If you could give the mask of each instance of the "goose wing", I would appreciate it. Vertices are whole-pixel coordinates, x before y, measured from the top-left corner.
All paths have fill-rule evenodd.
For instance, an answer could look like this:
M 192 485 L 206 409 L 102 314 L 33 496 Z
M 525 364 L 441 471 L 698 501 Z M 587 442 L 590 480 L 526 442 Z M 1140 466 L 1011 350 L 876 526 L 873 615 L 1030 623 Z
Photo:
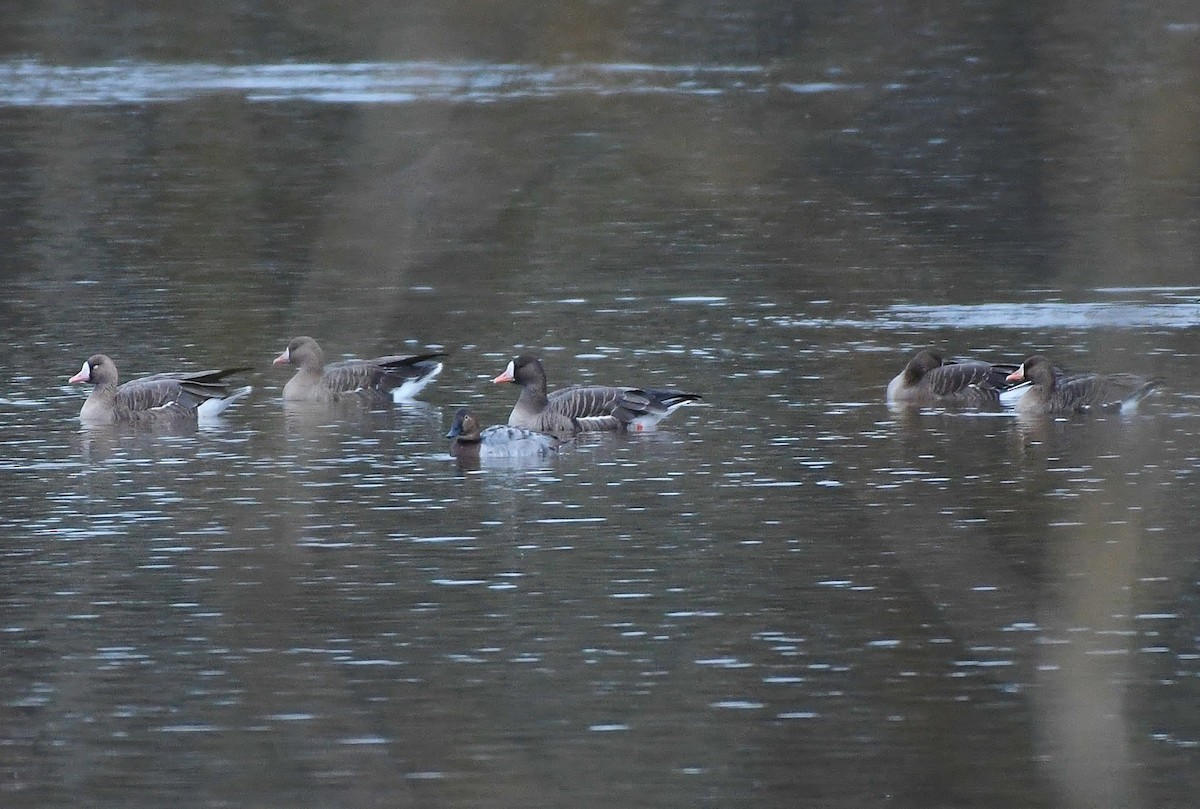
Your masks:
M 697 394 L 669 390 L 608 386 L 575 386 L 550 393 L 548 407 L 575 423 L 578 429 L 588 431 L 619 429 L 637 423 L 643 426 L 651 426 L 681 405 L 702 398 Z
M 160 374 L 131 381 L 118 386 L 115 395 L 115 406 L 130 412 L 147 411 L 177 403 L 185 394 L 185 388 L 179 379 L 170 374 Z
M 427 372 L 437 358 L 446 356 L 444 352 L 429 353 L 414 355 L 395 355 L 382 357 L 369 361 L 377 364 L 386 375 L 404 379 Z
M 1131 374 L 1114 374 L 1110 375 L 1080 374 L 1059 379 L 1054 391 L 1054 405 L 1056 410 L 1081 412 L 1095 409 L 1114 410 L 1121 408 L 1126 402 L 1136 402 L 1158 387 L 1158 381 Z
M 644 417 L 652 417 L 656 420 L 660 419 L 684 404 L 701 400 L 701 395 L 674 390 L 654 389 L 620 388 L 612 414 L 625 423 Z
M 557 413 L 572 419 L 586 418 L 602 416 L 610 416 L 620 400 L 625 389 L 609 386 L 573 386 L 555 391 L 548 396 L 548 407 Z
M 134 410 L 143 410 L 178 402 L 183 407 L 196 407 L 208 400 L 227 396 L 231 392 L 226 378 L 234 374 L 250 370 L 249 366 L 193 372 L 168 372 L 146 376 L 119 386 L 117 393 L 117 402 Z
M 384 369 L 374 360 L 349 360 L 326 365 L 322 378 L 324 386 L 337 393 L 343 393 L 361 390 L 380 390 L 380 384 L 385 377 Z
M 998 389 L 1007 386 L 1002 375 L 997 366 L 978 361 L 964 361 L 945 364 L 927 372 L 924 377 L 932 393 L 940 397 L 950 398 L 976 388 L 986 397 L 996 401 Z
M 439 353 L 416 355 L 395 355 L 366 360 L 349 360 L 326 365 L 322 379 L 326 386 L 337 393 L 368 390 L 385 393 L 408 379 L 428 373 L 436 363 L 433 358 L 445 355 Z

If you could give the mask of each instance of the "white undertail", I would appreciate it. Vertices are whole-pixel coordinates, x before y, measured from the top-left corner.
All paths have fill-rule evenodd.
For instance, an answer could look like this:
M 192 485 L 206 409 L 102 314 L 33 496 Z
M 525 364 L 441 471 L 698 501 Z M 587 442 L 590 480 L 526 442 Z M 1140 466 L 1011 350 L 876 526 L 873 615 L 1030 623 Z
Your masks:
M 398 387 L 391 390 L 393 403 L 399 403 L 412 400 L 429 384 L 440 374 L 444 366 L 440 362 L 435 364 L 432 370 L 422 376 L 407 379 Z
M 232 391 L 225 397 L 208 399 L 199 405 L 197 409 L 198 419 L 202 421 L 215 418 L 236 401 L 250 394 L 253 386 L 245 386 Z

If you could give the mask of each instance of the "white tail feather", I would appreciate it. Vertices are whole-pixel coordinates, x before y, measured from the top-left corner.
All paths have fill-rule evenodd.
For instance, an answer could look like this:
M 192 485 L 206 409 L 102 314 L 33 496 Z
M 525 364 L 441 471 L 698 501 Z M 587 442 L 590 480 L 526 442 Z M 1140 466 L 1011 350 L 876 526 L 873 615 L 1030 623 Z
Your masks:
M 435 364 L 434 368 L 425 375 L 405 380 L 400 386 L 391 391 L 393 403 L 399 403 L 413 399 L 431 382 L 440 374 L 444 366 L 440 362 Z
M 226 397 L 208 399 L 197 407 L 197 412 L 199 420 L 205 420 L 217 417 L 227 408 L 236 401 L 250 394 L 253 386 L 245 386 L 230 392 Z

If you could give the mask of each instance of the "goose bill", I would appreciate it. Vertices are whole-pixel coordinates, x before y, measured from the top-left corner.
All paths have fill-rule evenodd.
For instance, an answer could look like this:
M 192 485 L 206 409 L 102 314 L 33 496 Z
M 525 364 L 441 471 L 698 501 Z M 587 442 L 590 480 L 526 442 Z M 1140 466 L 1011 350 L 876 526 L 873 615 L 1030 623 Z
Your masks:
M 75 375 L 69 378 L 68 383 L 82 383 L 90 381 L 90 365 L 85 361 L 82 366 L 81 370 Z
M 514 364 L 510 360 L 504 372 L 496 377 L 492 380 L 494 384 L 497 384 L 514 381 Z

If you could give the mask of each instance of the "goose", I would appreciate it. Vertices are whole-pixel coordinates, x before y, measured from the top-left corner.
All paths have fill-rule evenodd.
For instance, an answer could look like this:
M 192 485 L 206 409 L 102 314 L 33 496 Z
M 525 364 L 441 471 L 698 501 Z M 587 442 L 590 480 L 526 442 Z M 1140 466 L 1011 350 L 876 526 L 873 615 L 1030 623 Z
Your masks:
M 297 365 L 297 373 L 283 386 L 283 400 L 291 402 L 333 402 L 349 396 L 367 400 L 400 402 L 412 399 L 442 371 L 443 365 L 434 358 L 446 356 L 439 352 L 411 356 L 395 355 L 366 360 L 356 359 L 326 364 L 322 350 L 313 338 L 303 336 L 293 338 L 282 353 L 273 360 L 273 365 Z
M 1018 412 L 1025 414 L 1067 414 L 1099 411 L 1130 413 L 1135 411 L 1140 401 L 1158 388 L 1160 381 L 1129 374 L 1108 374 L 1083 373 L 1068 375 L 1059 371 L 1043 356 L 1035 355 L 1026 359 L 1006 380 L 1011 383 L 1030 382 L 1030 389 L 1015 405 Z
M 215 417 L 236 401 L 250 393 L 252 388 L 247 386 L 231 390 L 224 378 L 250 369 L 243 367 L 195 372 L 173 372 L 156 374 L 120 384 L 117 366 L 106 354 L 94 354 L 83 363 L 81 370 L 67 381 L 73 384 L 89 383 L 94 386 L 80 412 L 80 421 L 89 425 L 127 423 L 143 426 L 195 426 L 199 420 Z
M 570 435 L 578 432 L 624 430 L 638 432 L 655 430 L 657 423 L 681 406 L 701 399 L 701 395 L 674 390 L 608 386 L 572 386 L 548 394 L 545 371 L 539 359 L 529 355 L 521 355 L 510 361 L 504 371 L 492 380 L 494 384 L 509 383 L 519 385 L 522 390 L 508 420 L 510 426 L 556 435 Z
M 929 349 L 920 350 L 908 363 L 903 371 L 891 380 L 885 393 L 888 404 L 924 407 L 942 406 L 987 407 L 1000 403 L 1002 393 L 1011 386 L 1006 380 L 1016 369 L 1015 365 L 995 364 L 975 360 L 945 361 L 939 352 Z
M 451 453 L 457 457 L 503 458 L 544 455 L 558 448 L 562 442 L 560 438 L 536 431 L 505 425 L 494 425 L 482 430 L 479 420 L 470 409 L 464 407 L 457 410 L 451 428 L 445 437 L 454 439 L 451 445 Z

